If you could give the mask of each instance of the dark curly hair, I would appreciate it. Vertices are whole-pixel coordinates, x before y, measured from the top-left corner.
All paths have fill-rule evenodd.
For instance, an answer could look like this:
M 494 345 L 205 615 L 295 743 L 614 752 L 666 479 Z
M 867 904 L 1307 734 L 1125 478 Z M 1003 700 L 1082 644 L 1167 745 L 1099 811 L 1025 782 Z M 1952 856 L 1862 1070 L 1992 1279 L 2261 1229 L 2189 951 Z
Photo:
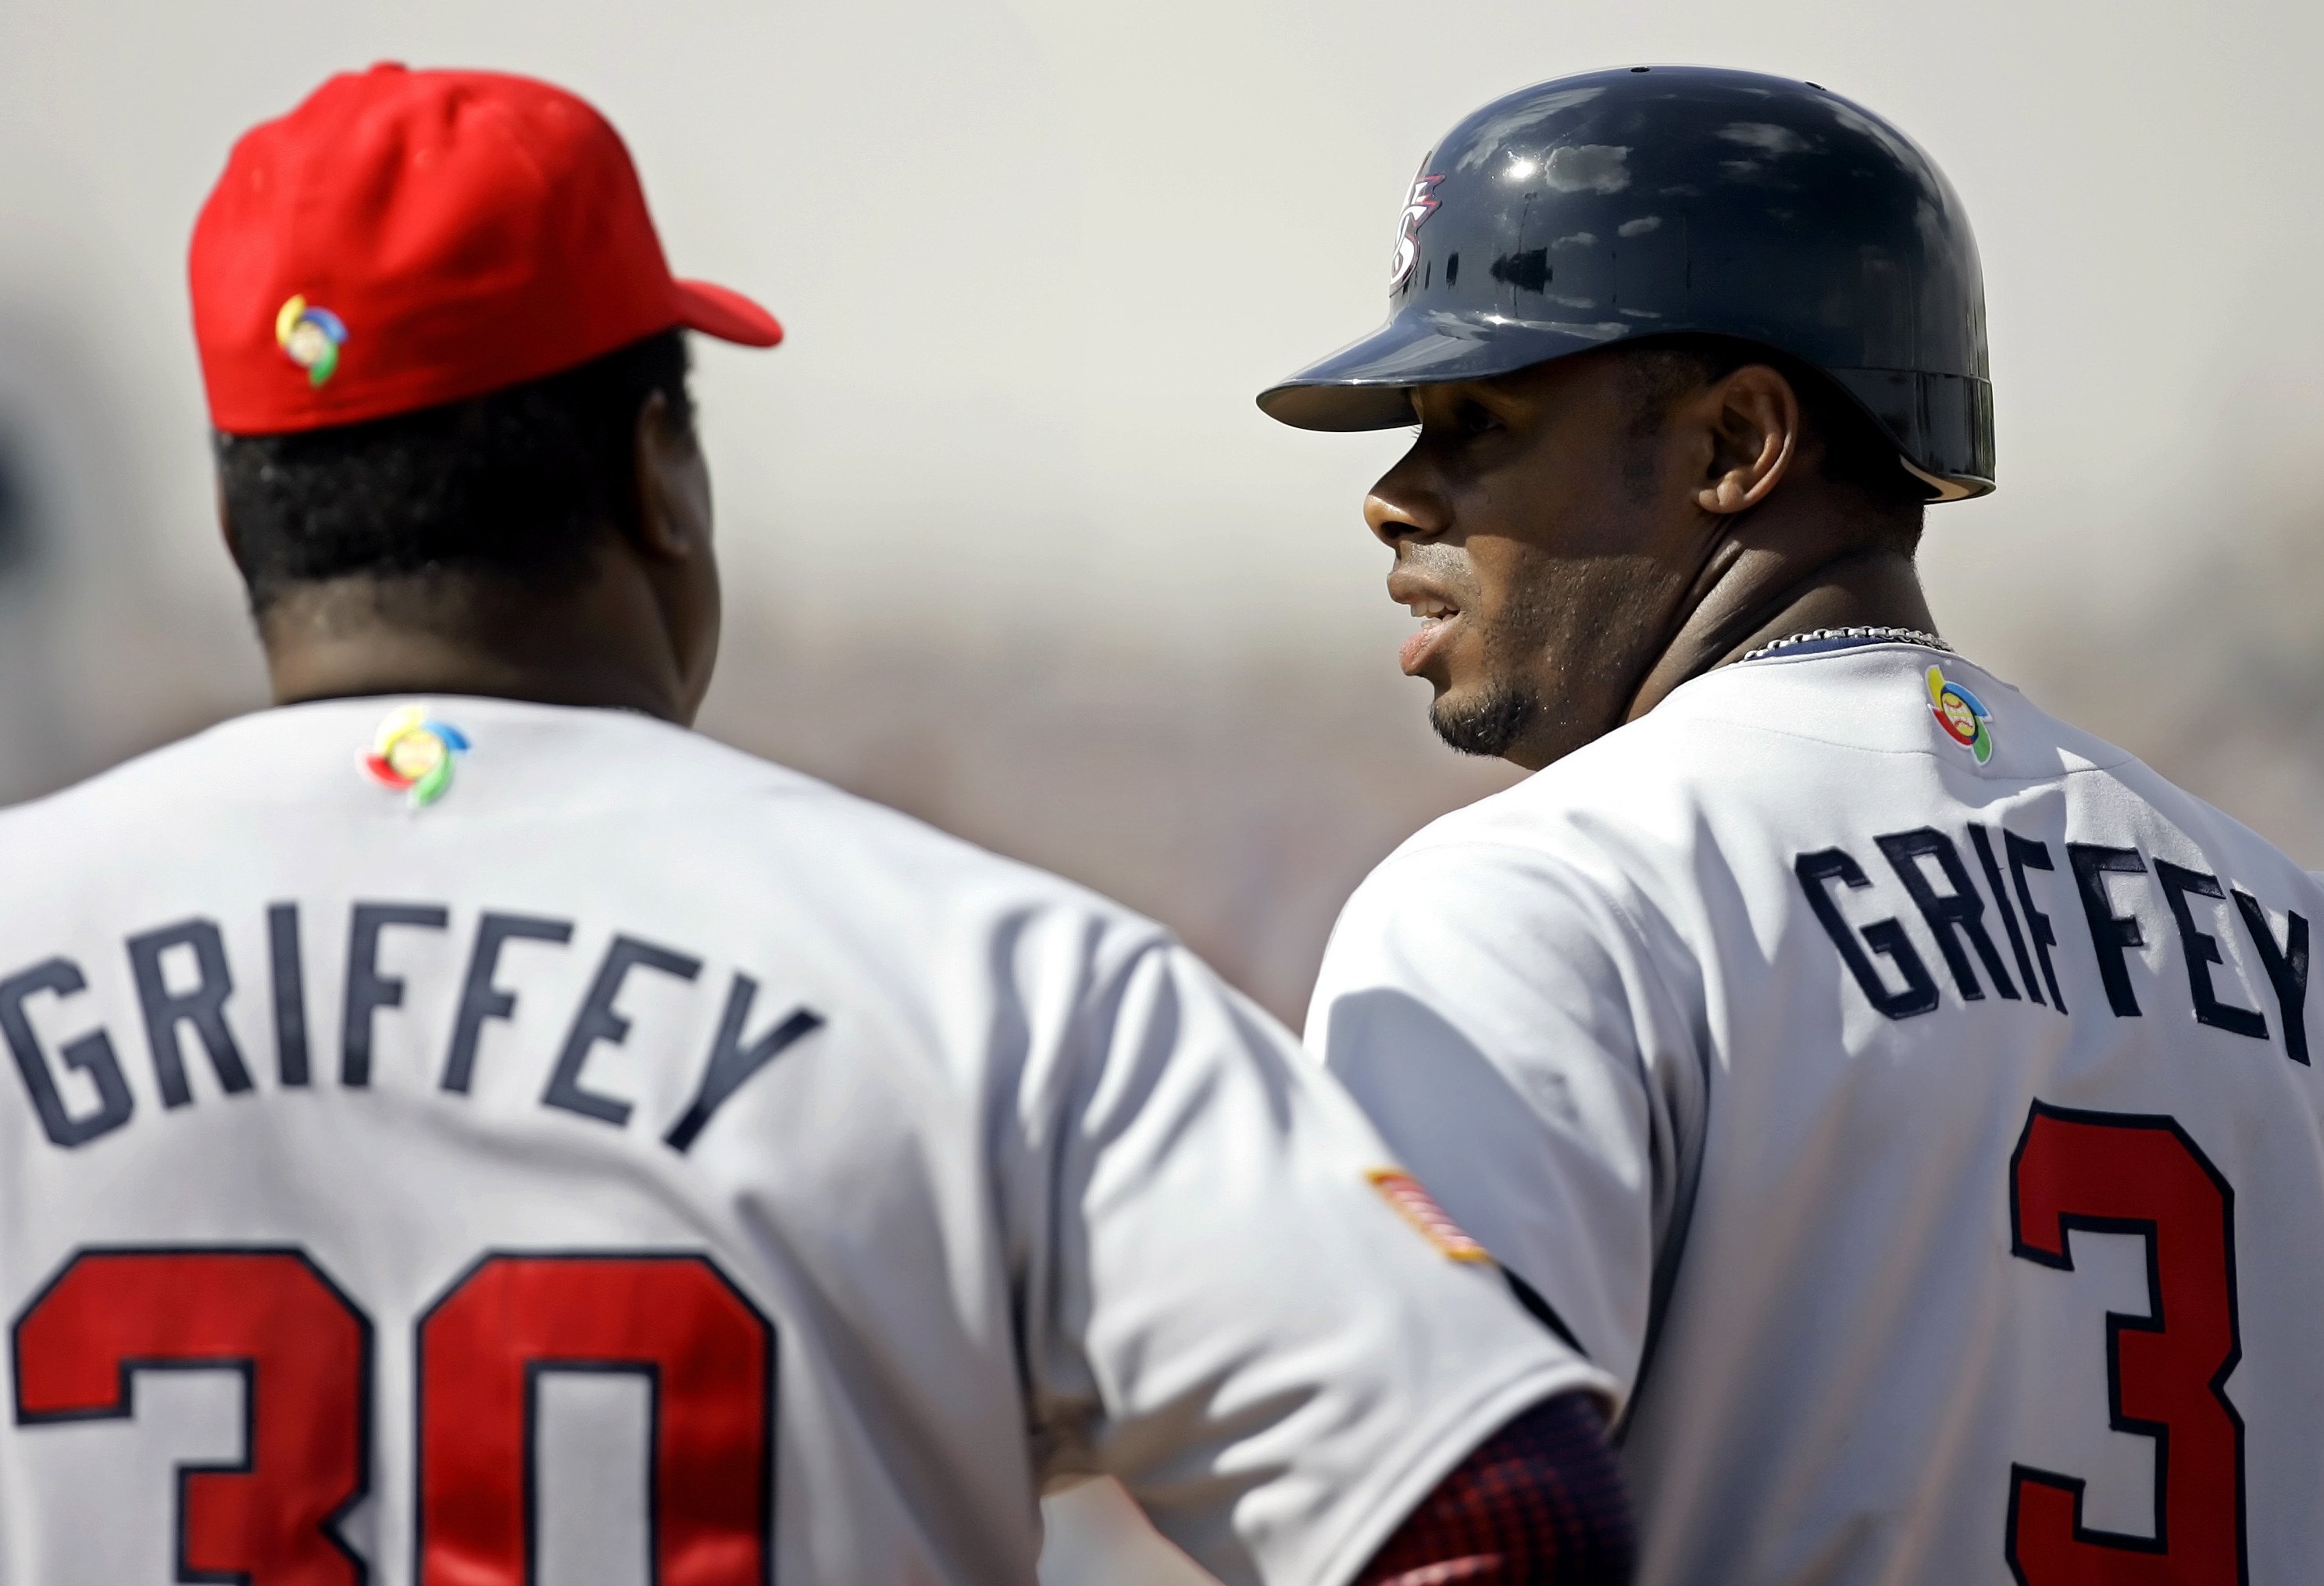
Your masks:
M 640 508 L 633 442 L 640 410 L 654 392 L 664 395 L 670 423 L 692 425 L 686 334 L 675 328 L 638 341 L 575 368 L 479 397 L 367 422 L 283 435 L 214 437 L 227 539 L 258 617 L 299 585 L 357 577 L 392 580 L 444 573 L 496 574 L 538 586 L 581 579 L 600 536 L 633 526 Z

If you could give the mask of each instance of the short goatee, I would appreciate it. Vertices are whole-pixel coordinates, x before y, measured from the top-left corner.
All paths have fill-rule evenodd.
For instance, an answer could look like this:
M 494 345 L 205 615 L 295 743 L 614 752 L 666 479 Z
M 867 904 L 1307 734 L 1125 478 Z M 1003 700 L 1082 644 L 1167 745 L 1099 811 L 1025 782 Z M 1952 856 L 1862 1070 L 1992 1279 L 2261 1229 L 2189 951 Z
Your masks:
M 1441 697 L 1431 705 L 1431 725 L 1444 742 L 1459 752 L 1485 757 L 1501 757 L 1520 740 L 1538 715 L 1539 700 L 1507 678 L 1497 680 L 1468 704 L 1453 704 Z

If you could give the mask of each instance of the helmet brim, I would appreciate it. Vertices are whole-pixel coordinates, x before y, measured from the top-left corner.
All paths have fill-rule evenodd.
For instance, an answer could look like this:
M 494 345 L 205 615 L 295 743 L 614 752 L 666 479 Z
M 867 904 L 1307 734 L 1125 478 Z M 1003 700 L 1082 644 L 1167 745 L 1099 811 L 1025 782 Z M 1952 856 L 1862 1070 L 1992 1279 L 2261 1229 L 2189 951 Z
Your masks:
M 1414 387 L 1501 376 L 1551 360 L 1653 333 L 1627 325 L 1528 321 L 1424 311 L 1405 314 L 1260 393 L 1257 403 L 1268 416 L 1291 427 L 1323 432 L 1360 432 L 1402 427 L 1417 421 L 1410 394 Z M 1983 379 L 1892 370 L 1828 369 L 1821 371 L 1898 445 L 1900 464 L 1931 488 L 1933 502 L 1969 499 L 1993 490 L 1990 390 Z M 1904 448 L 1905 435 L 1920 440 L 1922 456 Z
M 1409 394 L 1411 387 L 1499 376 L 1548 360 L 1609 344 L 1634 332 L 1628 325 L 1572 323 L 1424 313 L 1400 315 L 1368 336 L 1316 362 L 1259 394 L 1258 404 L 1268 416 L 1289 426 L 1315 431 L 1354 432 L 1400 427 L 1415 421 Z

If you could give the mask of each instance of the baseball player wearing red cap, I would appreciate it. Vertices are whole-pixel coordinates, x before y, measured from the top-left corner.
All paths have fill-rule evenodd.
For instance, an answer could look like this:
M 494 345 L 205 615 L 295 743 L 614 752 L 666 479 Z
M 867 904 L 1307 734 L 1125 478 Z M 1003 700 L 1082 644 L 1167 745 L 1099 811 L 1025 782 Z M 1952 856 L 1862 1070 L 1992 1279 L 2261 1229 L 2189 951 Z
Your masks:
M 17 1082 L 0 1099 L 0 1268 L 12 1425 L 0 1434 L 0 1583 L 57 1586 L 169 1579 L 283 1586 L 651 1581 L 678 1586 L 1030 1581 L 1044 1484 L 1086 1471 L 1117 1475 L 1176 1542 L 1228 1582 L 1611 1581 L 1626 1568 L 1628 1524 L 1595 1407 L 1611 1380 L 1526 1319 L 1493 1269 L 1285 1035 L 1157 927 L 1102 900 L 685 731 L 709 679 L 719 616 L 706 475 L 689 420 L 684 330 L 766 346 L 778 324 L 737 293 L 671 277 L 616 134 L 573 96 L 524 78 L 383 69 L 340 78 L 239 143 L 195 232 L 190 276 L 226 524 L 281 702 L 0 819 L 0 1029 Z

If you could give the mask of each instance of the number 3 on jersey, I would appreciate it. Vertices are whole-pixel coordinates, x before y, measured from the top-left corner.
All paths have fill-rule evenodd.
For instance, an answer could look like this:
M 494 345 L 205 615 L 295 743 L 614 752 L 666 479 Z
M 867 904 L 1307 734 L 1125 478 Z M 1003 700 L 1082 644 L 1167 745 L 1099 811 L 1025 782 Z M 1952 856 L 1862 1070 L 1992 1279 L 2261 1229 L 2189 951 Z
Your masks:
M 536 1568 L 530 1466 L 538 1375 L 560 1370 L 636 1372 L 651 1384 L 653 1465 L 647 1486 L 655 1580 L 668 1586 L 763 1586 L 771 1577 L 773 1329 L 710 1262 L 697 1255 L 652 1254 L 488 1254 L 460 1278 L 420 1323 L 419 1536 L 420 1586 L 526 1586 Z M 134 1377 L 143 1370 L 231 1369 L 242 1376 L 245 1443 L 239 1464 L 180 1467 L 177 1500 L 177 1579 L 239 1581 L 249 1586 L 361 1586 L 368 1572 L 335 1526 L 368 1492 L 373 1333 L 358 1307 L 298 1249 L 87 1250 L 72 1257 L 13 1329 L 16 1420 L 28 1426 L 134 1415 Z
M 2021 1586 L 2240 1586 L 2246 1581 L 2242 1422 L 2224 1388 L 2240 1357 L 2236 1297 L 2232 1189 L 2172 1118 L 2069 1111 L 2035 1102 L 2013 1159 L 2010 1192 L 2014 1255 L 2050 1268 L 2071 1270 L 2070 1232 L 2131 1234 L 2145 1240 L 2150 1304 L 2144 1317 L 2109 1314 L 2106 1329 L 2113 1428 L 2154 1439 L 2154 1525 L 2151 1539 L 2089 1529 L 2082 1524 L 2083 1480 L 2018 1465 L 2012 1468 L 2006 1559 Z

